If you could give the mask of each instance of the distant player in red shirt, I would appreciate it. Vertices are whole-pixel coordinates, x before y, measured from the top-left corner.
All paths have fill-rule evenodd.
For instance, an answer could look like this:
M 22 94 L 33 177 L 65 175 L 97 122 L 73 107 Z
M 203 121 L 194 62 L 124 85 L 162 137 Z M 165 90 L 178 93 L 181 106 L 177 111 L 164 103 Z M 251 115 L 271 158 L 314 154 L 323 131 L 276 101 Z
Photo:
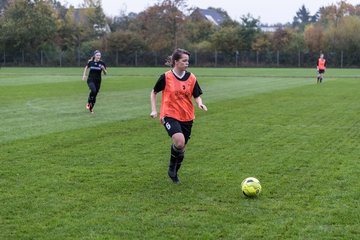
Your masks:
M 196 103 L 199 108 L 207 112 L 207 107 L 203 104 L 200 95 L 203 93 L 194 74 L 186 71 L 188 69 L 190 53 L 183 49 L 176 49 L 169 58 L 167 64 L 173 68 L 160 76 L 151 93 L 151 111 L 150 115 L 153 119 L 157 117 L 156 99 L 157 93 L 162 92 L 162 98 L 160 110 L 160 121 L 164 126 L 169 135 L 172 139 L 173 143 L 171 146 L 171 154 L 168 171 L 168 175 L 174 183 L 179 183 L 179 179 L 177 173 L 181 166 L 184 156 L 185 146 L 190 138 L 193 121 L 195 117 L 194 112 L 194 106 L 192 102 L 192 97 L 194 97 Z
M 324 58 L 324 54 L 321 54 L 320 57 L 317 62 L 317 68 L 318 74 L 317 79 L 317 83 L 322 83 L 324 72 L 325 74 L 326 67 L 326 63 L 327 63 L 325 59 Z

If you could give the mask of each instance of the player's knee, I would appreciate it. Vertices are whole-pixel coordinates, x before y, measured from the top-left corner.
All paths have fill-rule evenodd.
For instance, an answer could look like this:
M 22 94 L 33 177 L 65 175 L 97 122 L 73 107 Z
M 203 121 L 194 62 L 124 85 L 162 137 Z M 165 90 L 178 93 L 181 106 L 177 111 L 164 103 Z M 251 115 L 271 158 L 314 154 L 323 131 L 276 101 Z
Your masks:
M 177 149 L 182 150 L 185 148 L 185 138 L 183 134 L 181 133 L 177 133 L 172 136 L 174 145 Z
M 184 151 L 185 147 L 185 141 L 179 141 L 181 142 L 174 143 L 175 147 L 180 151 Z
M 185 147 L 185 140 L 181 139 L 176 140 L 178 141 L 174 141 L 174 145 L 176 148 L 177 149 L 180 151 L 183 151 Z

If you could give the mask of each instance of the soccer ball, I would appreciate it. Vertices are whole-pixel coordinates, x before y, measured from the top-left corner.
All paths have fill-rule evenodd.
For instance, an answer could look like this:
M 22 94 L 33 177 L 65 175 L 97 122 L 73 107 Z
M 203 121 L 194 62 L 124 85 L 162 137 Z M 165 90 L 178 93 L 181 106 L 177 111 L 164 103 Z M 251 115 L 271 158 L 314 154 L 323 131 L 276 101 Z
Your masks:
M 261 190 L 262 188 L 260 183 L 259 180 L 253 177 L 249 177 L 245 179 L 244 179 L 241 184 L 241 188 L 243 193 L 246 197 L 257 197 L 261 192 Z

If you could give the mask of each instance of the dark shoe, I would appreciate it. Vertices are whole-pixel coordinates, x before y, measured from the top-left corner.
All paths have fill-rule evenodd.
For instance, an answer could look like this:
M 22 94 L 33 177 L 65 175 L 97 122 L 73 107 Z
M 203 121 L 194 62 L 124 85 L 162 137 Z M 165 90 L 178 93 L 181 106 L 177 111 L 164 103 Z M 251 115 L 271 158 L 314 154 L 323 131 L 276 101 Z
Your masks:
M 175 184 L 176 184 L 180 183 L 180 179 L 178 177 L 176 173 L 175 177 L 173 174 L 172 176 L 170 172 L 168 172 L 168 175 L 173 182 Z
M 176 164 L 172 164 L 170 160 L 168 171 L 168 175 L 171 179 L 173 182 L 174 183 L 179 183 L 180 181 L 177 175 L 177 168 Z

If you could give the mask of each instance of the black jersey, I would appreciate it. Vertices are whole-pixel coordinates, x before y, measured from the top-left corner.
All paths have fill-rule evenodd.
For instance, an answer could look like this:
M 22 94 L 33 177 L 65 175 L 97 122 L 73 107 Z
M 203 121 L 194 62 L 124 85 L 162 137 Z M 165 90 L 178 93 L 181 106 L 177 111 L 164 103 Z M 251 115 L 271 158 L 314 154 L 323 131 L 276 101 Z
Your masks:
M 154 92 L 156 93 L 160 92 L 165 89 L 166 82 L 165 78 L 165 74 L 162 74 L 159 78 L 154 87 Z M 195 98 L 199 97 L 202 93 L 202 91 L 198 83 L 198 81 L 196 81 L 192 94 L 194 98 Z M 178 77 L 174 74 L 177 80 L 181 81 L 185 81 L 189 78 L 191 73 L 190 72 L 186 72 L 184 76 L 181 78 Z
M 102 61 L 94 62 L 96 61 L 89 61 L 87 65 L 88 68 L 90 69 L 88 77 L 88 80 L 93 81 L 100 81 L 101 79 L 101 73 L 104 67 L 105 70 L 106 68 L 106 64 Z

